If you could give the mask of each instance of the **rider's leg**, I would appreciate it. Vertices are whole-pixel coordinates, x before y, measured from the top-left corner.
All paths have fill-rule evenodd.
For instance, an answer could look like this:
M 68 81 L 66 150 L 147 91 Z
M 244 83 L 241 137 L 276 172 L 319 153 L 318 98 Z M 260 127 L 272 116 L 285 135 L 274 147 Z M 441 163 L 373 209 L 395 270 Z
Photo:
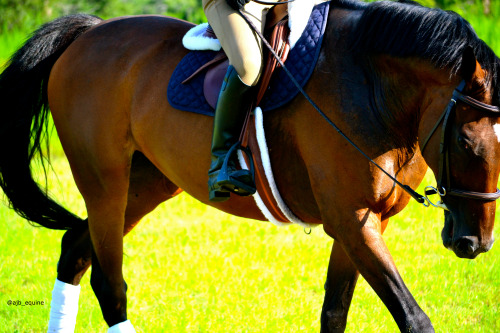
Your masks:
M 211 151 L 211 163 L 209 171 L 209 179 L 208 183 L 209 189 L 209 197 L 211 201 L 225 201 L 229 196 L 231 191 L 243 195 L 250 195 L 255 193 L 255 187 L 252 175 L 249 170 L 238 170 L 236 166 L 234 155 L 230 156 L 227 162 L 227 167 L 222 167 L 229 150 L 237 141 L 239 132 L 243 124 L 245 116 L 245 112 L 252 101 L 252 87 L 246 85 L 242 82 L 233 66 L 229 66 L 219 97 L 215 114 L 214 119 L 213 133 Z
M 230 62 L 234 67 L 240 78 L 243 83 L 248 86 L 253 86 L 258 83 L 263 65 L 262 43 L 259 38 L 241 15 L 227 4 L 225 0 L 203 0 L 203 6 L 207 19 L 219 40 Z M 269 6 L 260 5 L 254 2 L 249 2 L 242 11 L 245 15 L 253 24 L 258 29 L 262 30 L 265 23 L 265 19 Z
M 227 167 L 221 172 L 225 158 L 230 147 L 236 143 L 245 118 L 245 112 L 253 99 L 252 86 L 257 85 L 261 72 L 263 60 L 261 42 L 243 18 L 223 0 L 210 0 L 202 2 L 207 18 L 227 55 L 231 64 L 225 77 L 217 105 L 214 120 L 214 129 L 212 143 L 212 159 L 209 174 L 209 197 L 211 201 L 223 201 L 229 199 L 230 191 L 242 195 L 252 195 L 255 191 L 255 186 L 251 173 L 247 170 L 237 170 L 235 159 L 228 160 Z M 244 10 L 258 29 L 262 29 L 263 23 L 267 7 L 253 3 L 249 3 Z

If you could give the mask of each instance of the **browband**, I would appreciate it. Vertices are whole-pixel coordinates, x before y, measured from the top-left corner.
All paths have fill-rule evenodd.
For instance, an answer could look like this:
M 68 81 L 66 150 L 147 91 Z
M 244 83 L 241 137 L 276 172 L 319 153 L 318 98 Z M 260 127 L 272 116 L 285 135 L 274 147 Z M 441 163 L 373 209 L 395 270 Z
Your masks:
M 454 94 L 456 98 L 474 108 L 489 112 L 500 113 L 500 107 L 495 106 L 484 103 L 477 100 L 469 96 L 462 94 L 459 90 L 455 90 Z

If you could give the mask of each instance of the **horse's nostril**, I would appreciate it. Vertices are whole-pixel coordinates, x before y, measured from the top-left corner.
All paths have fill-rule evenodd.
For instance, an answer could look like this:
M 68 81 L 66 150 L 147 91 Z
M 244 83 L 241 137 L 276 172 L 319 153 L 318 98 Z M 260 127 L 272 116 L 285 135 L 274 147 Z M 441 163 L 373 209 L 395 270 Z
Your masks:
M 465 256 L 471 256 L 475 253 L 478 248 L 478 242 L 468 237 L 464 237 L 459 239 L 455 242 L 455 248 L 457 251 Z

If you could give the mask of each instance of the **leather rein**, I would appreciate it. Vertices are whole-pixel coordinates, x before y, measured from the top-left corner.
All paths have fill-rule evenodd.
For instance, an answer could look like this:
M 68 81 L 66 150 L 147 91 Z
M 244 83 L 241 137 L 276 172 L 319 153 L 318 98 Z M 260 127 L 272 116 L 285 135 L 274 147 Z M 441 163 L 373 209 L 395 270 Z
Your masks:
M 441 137 L 440 151 L 439 172 L 437 183 L 437 188 L 430 186 L 425 187 L 425 196 L 418 193 L 408 185 L 403 184 L 385 170 L 372 159 L 348 137 L 341 130 L 317 105 L 297 81 L 260 31 L 240 8 L 239 13 L 259 37 L 263 43 L 280 65 L 297 89 L 314 108 L 336 131 L 370 162 L 385 174 L 419 203 L 423 204 L 426 207 L 432 206 L 448 210 L 442 199 L 445 195 L 456 196 L 471 199 L 486 201 L 494 201 L 500 198 L 500 189 L 493 193 L 484 193 L 451 188 L 450 181 L 450 173 L 449 152 L 447 144 L 446 135 L 449 120 L 451 112 L 456 109 L 456 104 L 458 100 L 476 109 L 490 113 L 500 113 L 500 107 L 489 105 L 461 93 L 466 84 L 463 80 L 454 91 L 453 95 L 448 105 L 424 142 L 421 151 L 422 156 L 426 145 L 444 119 Z M 441 201 L 434 203 L 427 197 L 434 194 L 439 194 Z M 446 183 L 443 185 L 443 171 L 446 167 Z M 261 0 L 251 0 L 257 2 Z
M 447 140 L 447 134 L 449 126 L 450 115 L 456 110 L 456 105 L 458 101 L 465 103 L 473 108 L 484 112 L 500 114 L 500 109 L 499 107 L 486 104 L 462 93 L 465 86 L 465 81 L 462 81 L 454 91 L 451 99 L 449 103 L 422 145 L 421 152 L 422 155 L 429 141 L 442 122 L 441 139 L 440 146 L 439 168 L 437 180 L 437 188 L 428 185 L 425 190 L 425 197 L 428 204 L 448 210 L 442 200 L 442 199 L 445 195 L 485 201 L 494 201 L 500 198 L 500 191 L 497 187 L 497 191 L 492 193 L 486 193 L 457 189 L 451 187 L 450 173 L 449 140 Z M 438 194 L 441 198 L 441 201 L 434 203 L 428 198 L 428 195 Z

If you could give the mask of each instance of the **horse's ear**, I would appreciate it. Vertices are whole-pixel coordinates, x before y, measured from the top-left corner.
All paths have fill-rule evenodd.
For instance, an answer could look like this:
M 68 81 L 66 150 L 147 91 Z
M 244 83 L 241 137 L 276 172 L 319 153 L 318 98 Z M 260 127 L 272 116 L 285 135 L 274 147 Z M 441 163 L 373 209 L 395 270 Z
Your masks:
M 461 76 L 467 81 L 471 80 L 476 70 L 477 61 L 473 50 L 472 47 L 468 46 L 464 49 L 463 55 L 460 72 Z

